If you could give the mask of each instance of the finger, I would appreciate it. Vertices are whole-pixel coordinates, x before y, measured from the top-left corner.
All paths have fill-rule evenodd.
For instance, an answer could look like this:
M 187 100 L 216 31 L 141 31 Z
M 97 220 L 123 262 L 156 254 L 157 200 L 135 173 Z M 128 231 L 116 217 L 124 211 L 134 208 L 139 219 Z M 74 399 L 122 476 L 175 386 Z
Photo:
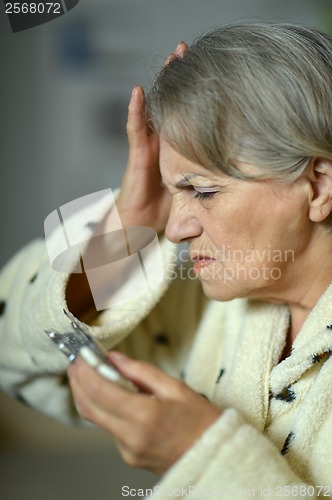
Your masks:
M 109 358 L 114 365 L 124 376 L 128 378 L 143 391 L 151 394 L 163 399 L 181 399 L 186 387 L 182 382 L 164 373 L 156 367 L 148 363 L 134 360 L 121 353 L 113 351 L 109 354 Z
M 69 376 L 73 397 L 79 413 L 82 417 L 109 432 L 123 448 L 129 446 L 128 451 L 133 445 L 138 444 L 146 426 L 146 422 L 151 414 L 153 416 L 156 409 L 157 400 L 152 400 L 145 395 L 138 395 L 138 397 L 130 397 L 131 393 L 127 399 L 125 396 L 125 403 L 121 400 L 114 398 L 115 391 L 112 383 L 109 384 L 107 394 L 103 395 L 101 400 L 88 390 L 86 380 L 84 384 L 77 380 L 77 374 L 78 370 L 71 369 Z M 91 368 L 85 371 L 91 376 Z M 113 400 L 111 405 L 110 400 Z
M 172 60 L 174 59 L 175 55 L 175 53 L 171 53 L 167 58 L 164 63 L 163 66 L 163 68 L 167 67 Z
M 184 55 L 187 51 L 189 47 L 188 46 L 185 42 L 184 42 L 183 41 L 179 43 L 174 52 L 174 54 L 178 56 L 183 57 Z
M 78 358 L 73 365 L 68 368 L 68 373 L 70 384 L 75 384 L 75 388 L 80 387 L 80 395 L 83 395 L 86 401 L 82 400 L 84 404 L 87 400 L 92 404 L 96 405 L 104 411 L 112 413 L 115 416 L 123 416 L 126 411 L 131 411 L 131 397 L 136 395 L 121 387 L 115 383 L 104 378 L 94 369 L 87 365 L 82 359 Z M 78 402 L 80 409 L 82 405 Z
M 128 427 L 127 420 L 121 415 L 116 415 L 107 409 L 100 407 L 97 405 L 87 397 L 81 385 L 72 379 L 71 382 L 71 387 L 75 404 L 79 414 L 86 420 L 105 430 L 112 435 L 122 449 L 125 449 L 127 445 L 126 441 L 126 437 L 128 434 Z
M 79 414 L 81 415 L 81 417 L 99 426 L 104 426 L 106 421 L 105 417 L 105 413 L 104 409 L 95 404 L 86 393 L 86 392 L 82 386 L 78 381 L 73 378 L 70 378 L 70 385 L 75 405 Z M 112 414 L 112 412 L 108 411 L 107 416 L 107 430 L 111 431 L 114 425 L 114 421 L 118 419 L 117 416 Z
M 127 379 L 121 376 L 114 366 L 113 366 L 105 360 L 100 358 L 92 349 L 84 345 L 79 352 L 80 357 L 91 367 L 95 369 L 101 375 L 105 378 L 119 385 L 124 388 L 133 392 L 137 392 L 137 388 Z
M 136 143 L 140 142 L 142 138 L 146 137 L 146 127 L 145 104 L 145 96 L 143 88 L 139 86 L 135 86 L 132 92 L 130 101 L 128 109 L 128 118 L 126 127 L 128 136 L 131 146 L 135 146 Z
M 188 45 L 184 42 L 180 42 L 175 49 L 174 52 L 171 53 L 166 60 L 163 65 L 164 68 L 167 67 L 170 62 L 176 57 L 183 57 L 183 56 L 186 52 L 188 49 Z
M 124 454 L 129 453 L 126 448 L 126 444 L 123 440 L 123 430 L 119 423 L 121 419 L 109 412 L 105 412 L 104 409 L 101 409 L 89 400 L 86 396 L 80 384 L 73 378 L 70 379 L 70 384 L 75 405 L 79 414 L 86 420 L 105 430 L 107 432 L 111 434 L 115 440 L 120 452 Z

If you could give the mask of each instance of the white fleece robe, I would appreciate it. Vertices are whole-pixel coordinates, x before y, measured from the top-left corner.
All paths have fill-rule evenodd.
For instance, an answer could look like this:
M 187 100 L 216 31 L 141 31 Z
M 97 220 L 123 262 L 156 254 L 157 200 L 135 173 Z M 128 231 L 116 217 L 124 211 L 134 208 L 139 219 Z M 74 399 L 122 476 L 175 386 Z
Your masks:
M 332 358 L 332 284 L 324 293 L 296 337 L 291 354 L 279 363 L 284 347 L 289 321 L 288 307 L 243 299 L 223 303 L 209 300 L 204 297 L 198 280 L 174 279 L 174 245 L 164 240 L 162 247 L 166 276 L 162 284 L 142 297 L 102 312 L 88 328 L 108 349 L 117 347 L 135 358 L 149 360 L 167 372 L 182 379 L 195 390 L 203 394 L 224 410 L 223 414 L 164 476 L 156 486 L 151 498 L 242 498 L 246 496 L 296 496 L 307 498 L 332 495 Z M 63 422 L 73 424 L 84 423 L 76 412 L 66 378 L 66 360 L 45 335 L 44 330 L 53 329 L 63 332 L 68 331 L 68 321 L 61 311 L 66 307 L 65 294 L 68 275 L 52 270 L 47 254 L 44 240 L 33 242 L 23 249 L 9 262 L 0 275 L 0 378 L 2 388 L 14 397 Z M 106 209 L 104 201 L 96 204 L 87 212 L 75 214 L 73 223 L 84 240 L 91 235 L 92 222 L 99 221 Z

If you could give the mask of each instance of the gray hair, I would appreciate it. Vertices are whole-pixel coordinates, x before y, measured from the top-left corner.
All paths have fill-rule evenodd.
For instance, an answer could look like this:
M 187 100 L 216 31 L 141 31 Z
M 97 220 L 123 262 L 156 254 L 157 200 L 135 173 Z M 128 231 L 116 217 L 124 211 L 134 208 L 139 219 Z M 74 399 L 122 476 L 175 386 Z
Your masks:
M 181 154 L 192 161 L 208 168 L 217 168 L 229 175 L 242 178 L 250 178 L 233 165 L 235 160 L 257 164 L 261 173 L 254 178 L 275 178 L 286 182 L 294 180 L 302 174 L 312 157 L 324 157 L 332 160 L 332 37 L 310 28 L 296 25 L 259 23 L 255 24 L 233 24 L 214 29 L 196 39 L 183 57 L 175 57 L 157 76 L 147 96 L 147 112 L 155 129 Z

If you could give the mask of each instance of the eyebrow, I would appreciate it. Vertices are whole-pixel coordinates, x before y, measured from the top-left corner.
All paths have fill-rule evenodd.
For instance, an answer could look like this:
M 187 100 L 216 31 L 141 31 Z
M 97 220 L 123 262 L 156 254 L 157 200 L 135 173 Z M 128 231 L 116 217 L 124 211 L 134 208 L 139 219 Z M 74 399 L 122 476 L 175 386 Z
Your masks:
M 176 188 L 184 187 L 184 186 L 188 185 L 190 179 L 194 177 L 198 177 L 200 175 L 196 174 L 189 174 L 178 181 L 175 185 Z

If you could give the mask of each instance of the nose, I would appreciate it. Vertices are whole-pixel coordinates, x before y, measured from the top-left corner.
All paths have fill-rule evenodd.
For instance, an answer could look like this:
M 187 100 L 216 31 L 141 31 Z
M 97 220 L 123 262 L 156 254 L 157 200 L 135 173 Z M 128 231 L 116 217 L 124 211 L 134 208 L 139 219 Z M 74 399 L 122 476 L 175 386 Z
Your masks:
M 174 201 L 172 203 L 169 218 L 166 226 L 165 233 L 167 238 L 171 241 L 175 243 L 180 243 L 192 238 L 200 236 L 202 232 L 202 227 L 200 222 L 198 218 L 194 214 L 189 212 L 185 206 L 182 206 Z

